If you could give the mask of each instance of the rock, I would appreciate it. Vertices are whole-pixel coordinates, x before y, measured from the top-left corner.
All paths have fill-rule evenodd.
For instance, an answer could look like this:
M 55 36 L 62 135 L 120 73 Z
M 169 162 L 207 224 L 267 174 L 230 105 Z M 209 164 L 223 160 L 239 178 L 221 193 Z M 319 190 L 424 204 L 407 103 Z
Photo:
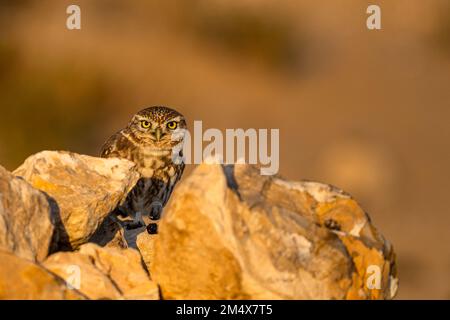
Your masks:
M 41 261 L 48 255 L 54 228 L 52 222 L 54 216 L 46 196 L 41 192 L 35 189 L 28 183 L 22 179 L 17 178 L 0 166 L 0 250 L 10 251 L 16 255 L 34 261 Z
M 115 158 L 107 159 L 98 158 L 66 152 L 59 152 L 45 151 L 34 155 L 27 159 L 24 164 L 17 169 L 14 174 L 21 176 L 36 188 L 45 192 L 55 201 L 55 206 L 59 212 L 56 223 L 58 234 L 58 248 L 67 250 L 74 249 L 87 242 L 110 212 L 120 203 L 125 200 L 126 196 L 140 176 L 135 169 L 135 164 L 129 161 Z
M 130 248 L 137 249 L 141 256 L 147 270 L 150 270 L 151 264 L 154 259 L 154 244 L 158 234 L 149 234 L 147 227 L 143 226 L 139 228 L 127 229 L 127 220 L 123 221 L 119 219 L 108 217 L 103 225 L 96 233 L 96 235 L 90 240 L 102 246 L 121 248 Z M 113 219 L 115 223 L 111 223 Z
M 152 266 L 152 262 L 154 261 L 155 257 L 155 242 L 159 235 L 155 234 L 150 234 L 146 231 L 148 230 L 143 230 L 142 232 L 137 235 L 136 246 L 140 253 L 145 264 L 147 268 L 147 270 L 151 270 Z
M 111 247 L 124 249 L 129 247 L 125 235 L 126 230 L 123 227 L 120 221 L 112 214 L 106 218 L 93 235 L 90 239 L 89 242 L 95 243 L 103 247 Z
M 0 299 L 3 300 L 49 300 L 72 299 L 86 299 L 81 293 L 74 289 L 70 289 L 63 280 L 33 262 L 20 258 L 8 252 L 0 251 Z
M 339 138 L 337 137 L 323 146 L 321 151 L 315 160 L 314 175 L 318 177 L 322 177 L 341 185 L 345 185 L 346 189 L 351 190 L 359 201 L 370 207 L 375 206 L 380 207 L 380 205 L 394 201 L 399 197 L 400 183 L 398 162 L 395 158 L 395 152 L 386 149 L 384 145 L 375 141 L 369 141 L 362 139 L 347 137 Z
M 124 223 L 123 228 L 124 226 L 124 236 L 128 246 L 131 248 L 137 249 L 137 239 L 140 234 L 145 233 L 146 233 L 146 227 L 144 226 L 138 228 L 128 229 Z
M 133 249 L 103 248 L 93 243 L 89 243 L 81 246 L 78 252 L 59 252 L 52 255 L 43 263 L 44 266 L 67 281 L 73 276 L 75 270 L 79 276 L 79 291 L 91 299 L 159 299 L 159 294 L 157 284 L 151 281 L 147 272 L 144 268 L 138 251 Z
M 392 247 L 374 228 L 368 216 L 350 196 L 337 188 L 316 182 L 290 182 L 275 176 L 260 176 L 258 167 L 242 165 L 230 166 L 208 165 L 199 166 L 190 177 L 180 184 L 165 211 L 154 246 L 154 260 L 150 265 L 152 278 L 160 285 L 163 299 L 389 299 L 395 297 L 397 284 L 395 257 Z

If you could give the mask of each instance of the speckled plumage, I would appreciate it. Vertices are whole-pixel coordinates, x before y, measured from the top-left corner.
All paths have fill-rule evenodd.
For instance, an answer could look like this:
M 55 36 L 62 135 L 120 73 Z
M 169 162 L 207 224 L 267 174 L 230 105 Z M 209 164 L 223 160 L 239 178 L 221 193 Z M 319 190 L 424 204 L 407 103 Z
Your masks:
M 183 116 L 175 110 L 165 107 L 158 106 L 144 109 L 134 115 L 127 127 L 119 131 L 108 139 L 101 150 L 101 157 L 107 158 L 114 157 L 123 158 L 135 162 L 142 177 L 129 194 L 120 210 L 143 224 L 142 216 L 148 215 L 153 220 L 159 220 L 163 208 L 166 204 L 172 192 L 174 187 L 181 177 L 185 166 L 182 161 L 182 144 L 186 127 L 186 122 Z M 176 128 L 172 130 L 173 123 L 176 123 Z

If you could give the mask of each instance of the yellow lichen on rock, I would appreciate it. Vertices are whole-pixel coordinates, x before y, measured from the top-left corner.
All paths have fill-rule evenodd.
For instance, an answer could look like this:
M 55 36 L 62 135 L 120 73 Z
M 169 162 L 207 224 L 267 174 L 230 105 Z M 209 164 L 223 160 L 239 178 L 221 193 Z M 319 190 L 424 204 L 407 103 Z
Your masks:
M 290 182 L 277 177 L 260 176 L 256 167 L 241 165 L 231 166 L 205 165 L 199 166 L 193 174 L 180 185 L 166 210 L 160 225 L 160 234 L 155 243 L 155 257 L 151 265 L 152 276 L 160 285 L 164 298 L 179 299 L 234 299 L 239 298 L 260 299 L 391 299 L 390 279 L 395 278 L 393 250 L 371 224 L 367 215 L 349 195 L 332 186 L 313 182 Z M 372 266 L 380 266 L 380 288 L 375 288 L 368 282 L 370 275 L 367 269 Z
M 355 200 L 348 198 L 342 198 L 331 202 L 319 203 L 316 208 L 316 213 L 321 225 L 332 224 L 335 231 L 345 246 L 353 261 L 355 269 L 353 276 L 353 284 L 352 288 L 347 295 L 347 299 L 363 299 L 367 298 L 374 299 L 393 298 L 396 293 L 396 289 L 391 291 L 391 283 L 397 279 L 396 269 L 391 270 L 391 266 L 395 266 L 395 255 L 390 244 L 386 242 L 382 236 L 370 222 L 368 216 L 357 203 Z M 370 289 L 370 276 L 375 277 L 379 277 L 377 286 Z
M 45 194 L 35 189 L 28 183 L 22 179 L 15 177 L 0 166 L 0 250 L 8 251 L 13 253 L 20 257 L 35 261 L 41 261 L 46 258 L 49 253 L 54 229 L 55 213 L 52 209 Z

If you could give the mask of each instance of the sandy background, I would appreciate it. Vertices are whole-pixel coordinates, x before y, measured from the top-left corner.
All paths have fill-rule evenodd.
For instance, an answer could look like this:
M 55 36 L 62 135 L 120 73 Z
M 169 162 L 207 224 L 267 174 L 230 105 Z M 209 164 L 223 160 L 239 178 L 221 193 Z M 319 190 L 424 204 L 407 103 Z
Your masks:
M 30 154 L 45 149 L 60 149 L 95 155 L 108 135 L 125 125 L 134 112 L 146 106 L 162 104 L 175 107 L 191 121 L 202 120 L 205 128 L 280 128 L 280 173 L 291 180 L 310 179 L 334 184 L 353 194 L 370 214 L 375 224 L 394 245 L 398 255 L 400 284 L 398 299 L 450 299 L 450 213 L 448 207 L 448 194 L 450 190 L 450 125 L 450 3 L 446 0 L 346 1 L 278 0 L 140 1 L 94 0 L 60 1 L 2 0 L 0 5 L 0 163 L 12 171 Z M 365 26 L 366 7 L 374 2 L 382 7 L 382 31 L 368 31 Z M 65 26 L 67 6 L 73 3 L 80 5 L 82 12 L 82 31 L 68 31 Z

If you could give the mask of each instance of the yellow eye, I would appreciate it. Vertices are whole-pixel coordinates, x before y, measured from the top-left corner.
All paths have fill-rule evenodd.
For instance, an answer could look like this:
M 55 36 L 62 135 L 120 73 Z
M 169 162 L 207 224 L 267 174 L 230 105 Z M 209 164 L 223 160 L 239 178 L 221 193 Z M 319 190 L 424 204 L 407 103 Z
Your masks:
M 151 123 L 149 121 L 143 120 L 141 122 L 141 127 L 146 129 L 150 127 L 151 125 Z
M 167 127 L 171 130 L 175 130 L 177 128 L 178 124 L 176 121 L 171 121 L 167 123 Z

